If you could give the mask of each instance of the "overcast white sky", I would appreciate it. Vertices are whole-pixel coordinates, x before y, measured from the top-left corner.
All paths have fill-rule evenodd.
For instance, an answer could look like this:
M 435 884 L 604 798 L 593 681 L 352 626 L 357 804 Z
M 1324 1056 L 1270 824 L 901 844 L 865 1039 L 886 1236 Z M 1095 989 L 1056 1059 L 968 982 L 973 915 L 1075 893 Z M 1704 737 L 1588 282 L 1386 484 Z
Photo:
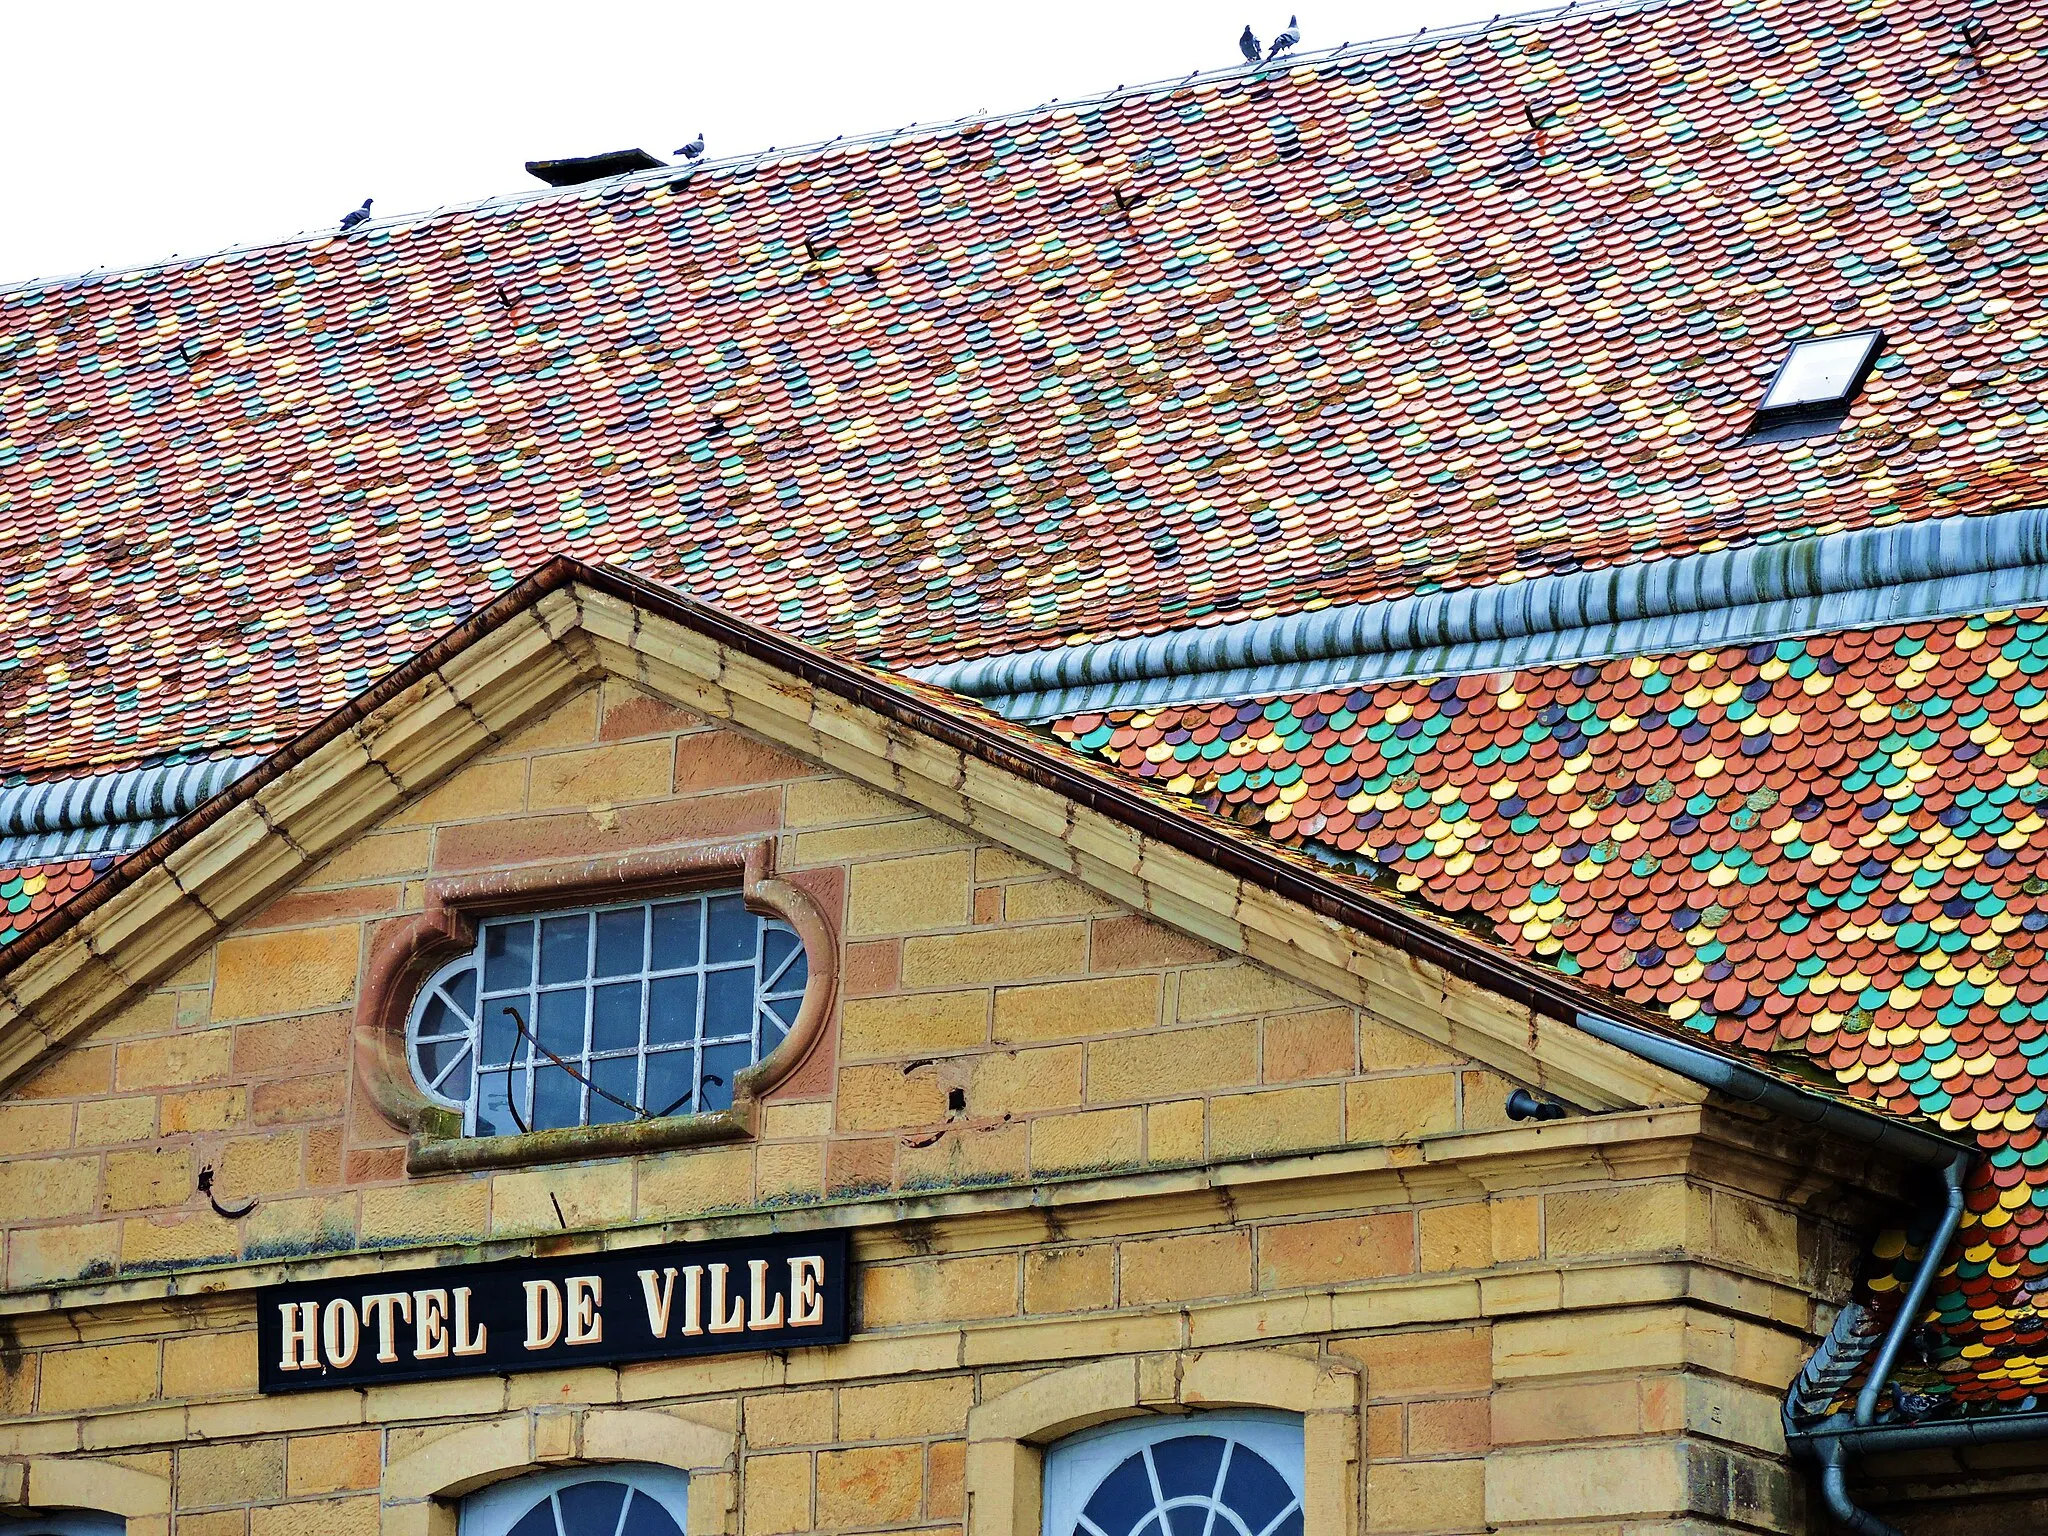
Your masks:
M 1270 38 L 1298 2 L 1308 49 L 1490 15 L 1490 0 L 1006 0 L 997 4 L 886 0 L 704 6 L 642 0 L 152 0 L 9 6 L 4 47 L 13 65 L 0 105 L 0 139 L 11 151 L 0 215 L 0 283 L 195 254 L 325 226 L 370 195 L 384 217 L 534 186 L 521 163 L 638 145 L 663 157 L 702 128 L 714 156 L 1020 107 L 1236 62 L 1236 35 L 1246 22 Z

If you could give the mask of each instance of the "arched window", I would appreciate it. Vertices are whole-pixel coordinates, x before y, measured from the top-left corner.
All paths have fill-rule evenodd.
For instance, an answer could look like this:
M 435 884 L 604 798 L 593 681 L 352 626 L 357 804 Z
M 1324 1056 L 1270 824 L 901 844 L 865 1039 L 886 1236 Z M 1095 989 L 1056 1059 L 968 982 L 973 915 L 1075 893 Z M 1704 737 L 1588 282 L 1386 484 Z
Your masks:
M 1069 1437 L 1051 1448 L 1045 1457 L 1044 1536 L 1303 1536 L 1304 1438 L 1301 1418 L 1283 1413 L 1231 1411 L 1121 1421 Z
M 458 1536 L 684 1536 L 688 1474 L 668 1468 L 635 1463 L 583 1467 L 522 1477 L 483 1489 L 463 1500 Z
M 490 1136 L 717 1111 L 732 1105 L 735 1079 L 781 1044 L 798 1017 L 810 971 L 804 945 L 788 922 L 749 910 L 739 890 L 722 890 L 649 901 L 489 918 L 478 923 L 475 948 L 430 976 L 407 1019 L 407 1048 L 414 1077 L 430 1100 L 461 1112 L 466 1135 Z
M 127 1522 L 121 1515 L 91 1510 L 57 1510 L 44 1512 L 10 1512 L 0 1517 L 0 1536 L 125 1536 Z

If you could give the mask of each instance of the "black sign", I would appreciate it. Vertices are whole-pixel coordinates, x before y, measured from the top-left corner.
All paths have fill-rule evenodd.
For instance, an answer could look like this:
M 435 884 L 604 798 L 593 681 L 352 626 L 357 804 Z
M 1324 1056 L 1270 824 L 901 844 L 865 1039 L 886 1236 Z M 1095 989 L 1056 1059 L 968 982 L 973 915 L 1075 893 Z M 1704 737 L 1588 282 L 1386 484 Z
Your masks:
M 361 1277 L 266 1287 L 259 1291 L 260 1388 L 275 1393 L 841 1343 L 848 1337 L 848 1242 L 844 1232 L 822 1232 L 810 1237 L 667 1245 L 596 1254 L 366 1274 Z

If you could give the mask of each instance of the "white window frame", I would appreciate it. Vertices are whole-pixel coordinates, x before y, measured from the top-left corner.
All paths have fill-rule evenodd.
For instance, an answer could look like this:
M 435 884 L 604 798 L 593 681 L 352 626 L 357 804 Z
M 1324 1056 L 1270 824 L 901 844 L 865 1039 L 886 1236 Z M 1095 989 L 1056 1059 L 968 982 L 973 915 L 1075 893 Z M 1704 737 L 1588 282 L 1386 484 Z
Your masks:
M 668 897 L 502 913 L 478 921 L 472 950 L 439 968 L 420 989 L 406 1016 L 406 1055 L 415 1084 L 428 1099 L 463 1115 L 463 1135 L 477 1136 L 484 1077 L 482 1050 L 489 1010 L 517 1000 L 529 1031 L 538 1037 L 543 1027 L 533 1000 L 550 993 L 582 992 L 584 1048 L 562 1055 L 594 1077 L 601 1061 L 636 1060 L 634 1095 L 645 1106 L 649 1060 L 656 1056 L 688 1057 L 693 1095 L 679 1114 L 702 1112 L 709 1052 L 743 1047 L 747 1060 L 739 1070 L 758 1064 L 789 1037 L 802 1004 L 812 958 L 794 926 L 778 916 L 749 910 L 756 936 L 751 960 L 714 961 L 707 950 L 712 901 L 743 898 L 739 887 L 691 891 Z M 638 1046 L 592 1051 L 592 1018 L 598 987 L 637 983 L 641 990 Z M 582 980 L 548 984 L 539 980 L 541 926 L 551 920 L 583 918 L 589 933 Z M 528 924 L 534 944 L 527 986 L 485 995 L 486 946 L 493 931 L 512 924 Z M 639 969 L 600 978 L 595 975 L 599 918 L 633 910 L 643 914 L 643 957 Z M 650 1043 L 650 1010 L 656 984 L 669 979 L 694 978 L 695 1028 L 687 1041 Z M 653 908 L 696 903 L 699 956 L 683 964 L 661 965 L 650 951 Z M 518 1098 L 520 1114 L 529 1127 L 535 1122 L 535 1083 L 552 1066 L 528 1041 L 518 1040 L 507 1082 Z M 712 975 L 751 972 L 754 983 L 748 1017 L 737 1021 L 713 1016 L 708 1002 Z M 466 1027 L 428 1037 L 437 1044 L 466 1038 L 468 1044 L 435 1076 L 428 1072 L 422 1054 L 424 1019 L 438 996 L 451 1019 Z M 593 1120 L 595 1092 L 579 1083 L 580 1126 L 619 1122 Z M 468 1087 L 463 1097 L 446 1092 L 442 1084 L 465 1056 Z M 466 1019 L 451 988 L 468 974 L 472 1013 Z M 785 937 L 792 947 L 772 965 L 767 956 L 770 933 Z M 727 1071 L 721 1085 L 730 1104 L 736 1071 Z
M 687 1536 L 691 1536 L 686 1517 L 689 1474 L 678 1469 L 645 1463 L 584 1463 L 564 1470 L 524 1474 L 477 1491 L 462 1499 L 457 1536 L 503 1536 L 544 1498 L 579 1484 L 594 1482 L 622 1483 L 660 1504 Z
M 1281 1476 L 1302 1506 L 1306 1503 L 1305 1425 L 1302 1416 L 1279 1411 L 1231 1409 L 1119 1420 L 1068 1436 L 1046 1449 L 1043 1469 L 1042 1536 L 1073 1536 L 1079 1516 L 1102 1483 L 1123 1461 L 1145 1447 L 1189 1435 L 1216 1435 L 1236 1440 L 1263 1457 Z

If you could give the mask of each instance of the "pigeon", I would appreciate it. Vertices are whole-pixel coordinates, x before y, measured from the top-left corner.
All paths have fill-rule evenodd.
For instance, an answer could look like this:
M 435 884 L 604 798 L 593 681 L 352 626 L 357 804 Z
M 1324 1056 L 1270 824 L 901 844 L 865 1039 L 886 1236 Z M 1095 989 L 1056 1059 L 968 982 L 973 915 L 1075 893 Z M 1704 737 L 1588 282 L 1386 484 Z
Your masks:
M 1248 63 L 1260 62 L 1262 55 L 1262 44 L 1247 23 L 1238 41 L 1241 53 Z
M 680 156 L 686 161 L 695 161 L 703 155 L 705 148 L 705 141 L 704 136 L 701 131 L 692 141 L 674 151 L 676 155 Z
M 348 212 L 339 223 L 341 231 L 346 232 L 367 221 L 372 217 L 371 213 L 372 199 L 366 198 L 360 208 Z
M 1278 57 L 1296 47 L 1301 42 L 1301 33 L 1297 17 L 1290 16 L 1288 27 L 1274 38 L 1266 56 L 1270 60 Z

